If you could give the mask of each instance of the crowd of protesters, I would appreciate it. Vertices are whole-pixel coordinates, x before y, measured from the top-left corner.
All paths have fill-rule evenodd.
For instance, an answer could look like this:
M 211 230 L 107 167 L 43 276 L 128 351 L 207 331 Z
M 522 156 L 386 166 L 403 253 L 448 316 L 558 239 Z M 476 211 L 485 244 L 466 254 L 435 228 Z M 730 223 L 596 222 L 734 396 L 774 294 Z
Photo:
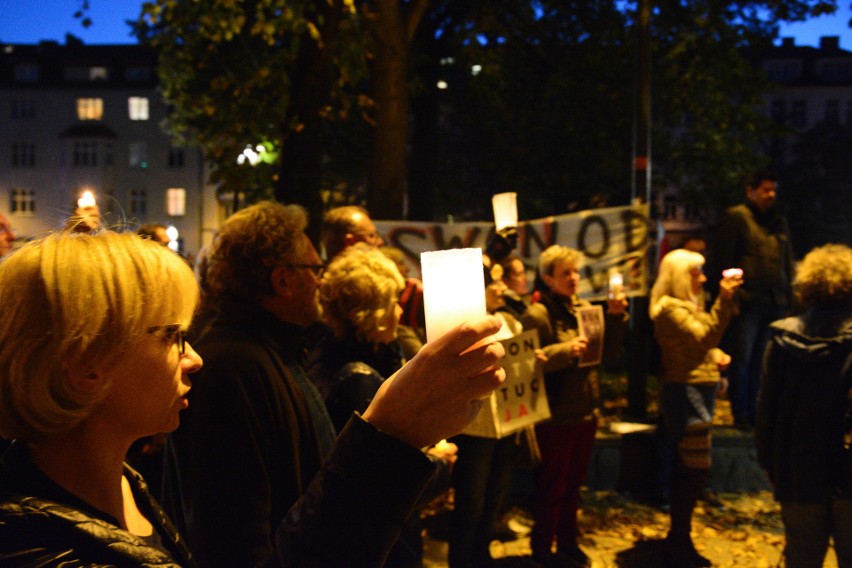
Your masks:
M 614 290 L 599 308 L 578 296 L 583 253 L 561 244 L 543 249 L 535 265 L 536 283 L 530 291 L 524 261 L 512 255 L 514 233 L 497 231 L 482 256 L 488 317 L 461 325 L 441 338 L 425 344 L 422 283 L 402 272 L 406 258 L 385 244 L 365 209 L 349 205 L 327 212 L 319 251 L 304 233 L 309 220 L 302 208 L 265 201 L 237 212 L 224 223 L 200 266 L 201 279 L 168 245 L 163 226 L 145 226 L 138 235 L 102 230 L 96 210 L 80 210 L 62 231 L 11 250 L 15 236 L 5 217 L 0 221 L 0 291 L 0 436 L 8 441 L 0 466 L 0 565 L 237 566 L 420 566 L 423 560 L 419 508 L 432 497 L 453 488 L 454 509 L 448 534 L 450 568 L 484 567 L 493 563 L 488 546 L 499 531 L 523 436 L 487 437 L 464 431 L 505 377 L 501 340 L 536 329 L 550 417 L 524 430 L 525 451 L 536 455 L 529 567 L 592 567 L 589 551 L 581 549 L 577 514 L 598 427 L 601 363 L 619 355 L 631 316 L 623 289 Z M 852 566 L 852 248 L 829 244 L 811 251 L 794 270 L 788 228 L 775 203 L 777 181 L 764 172 L 746 183 L 746 203 L 726 211 L 710 246 L 678 248 L 662 258 L 650 296 L 650 315 L 661 356 L 660 439 L 671 448 L 670 527 L 664 550 L 667 566 L 711 566 L 692 541 L 690 517 L 710 474 L 713 406 L 728 376 L 736 428 L 754 433 L 758 454 L 781 504 L 788 567 L 820 567 L 832 539 L 840 566 Z M 129 449 L 153 436 L 165 441 L 154 463 L 140 463 L 155 492 L 127 462 Z M 589 338 L 583 318 L 598 308 L 601 344 Z

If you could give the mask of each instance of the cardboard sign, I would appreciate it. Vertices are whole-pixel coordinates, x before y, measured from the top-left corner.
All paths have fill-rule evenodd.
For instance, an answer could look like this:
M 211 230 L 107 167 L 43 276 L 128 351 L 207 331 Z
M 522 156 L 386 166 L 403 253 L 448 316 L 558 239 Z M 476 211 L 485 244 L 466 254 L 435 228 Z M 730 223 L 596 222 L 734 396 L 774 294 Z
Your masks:
M 604 342 L 605 324 L 603 309 L 600 305 L 595 305 L 577 309 L 578 330 L 580 334 L 588 338 L 587 348 L 578 363 L 578 367 L 584 367 L 597 365 L 601 363 L 603 355 Z
M 538 330 L 529 330 L 509 339 L 501 341 L 507 353 L 503 363 L 507 377 L 503 385 L 491 394 L 472 423 L 462 433 L 474 436 L 499 439 L 537 422 L 550 418 L 550 411 L 546 396 L 543 373 L 540 364 L 536 361 L 535 350 L 539 348 Z

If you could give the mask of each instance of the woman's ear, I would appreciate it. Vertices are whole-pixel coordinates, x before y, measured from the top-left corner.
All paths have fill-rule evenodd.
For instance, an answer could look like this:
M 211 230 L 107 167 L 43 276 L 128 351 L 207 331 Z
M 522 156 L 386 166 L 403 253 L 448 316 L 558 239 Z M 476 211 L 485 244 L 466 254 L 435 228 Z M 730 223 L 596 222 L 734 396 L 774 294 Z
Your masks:
M 101 391 L 107 381 L 106 376 L 96 371 L 90 371 L 88 372 L 75 372 L 69 373 L 69 382 L 75 391 L 83 393 L 92 393 Z

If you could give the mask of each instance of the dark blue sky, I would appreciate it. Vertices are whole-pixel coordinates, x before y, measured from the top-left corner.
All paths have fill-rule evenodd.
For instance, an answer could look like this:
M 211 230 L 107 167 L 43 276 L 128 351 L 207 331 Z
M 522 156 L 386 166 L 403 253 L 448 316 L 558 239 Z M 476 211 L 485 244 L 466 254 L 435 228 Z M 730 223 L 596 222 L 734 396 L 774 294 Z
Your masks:
M 63 42 L 68 31 L 89 44 L 108 43 L 133 43 L 124 21 L 138 17 L 142 0 L 90 0 L 91 6 L 90 15 L 94 24 L 86 30 L 72 17 L 79 5 L 79 0 L 0 0 L 0 42 L 11 43 L 36 43 L 40 40 L 55 40 Z M 806 23 L 783 26 L 781 36 L 795 36 L 797 45 L 817 46 L 821 35 L 839 35 L 841 47 L 852 51 L 852 30 L 847 26 L 852 14 L 849 0 L 838 0 L 841 7 L 837 15 L 830 17 L 821 17 Z

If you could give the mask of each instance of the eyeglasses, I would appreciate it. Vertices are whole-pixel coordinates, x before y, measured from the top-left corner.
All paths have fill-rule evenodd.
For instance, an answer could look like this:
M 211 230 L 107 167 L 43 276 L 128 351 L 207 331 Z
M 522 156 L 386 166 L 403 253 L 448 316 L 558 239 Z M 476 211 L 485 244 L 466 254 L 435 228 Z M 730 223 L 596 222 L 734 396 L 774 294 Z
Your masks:
M 162 333 L 163 337 L 170 342 L 178 345 L 179 354 L 183 356 L 186 352 L 186 330 L 181 328 L 180 324 L 169 324 L 171 325 L 158 326 L 154 326 L 147 329 L 147 333 Z
M 312 271 L 314 275 L 318 278 L 322 276 L 325 270 L 326 266 L 323 264 L 306 264 L 292 263 L 288 263 L 283 265 L 283 266 L 296 269 L 307 269 Z

